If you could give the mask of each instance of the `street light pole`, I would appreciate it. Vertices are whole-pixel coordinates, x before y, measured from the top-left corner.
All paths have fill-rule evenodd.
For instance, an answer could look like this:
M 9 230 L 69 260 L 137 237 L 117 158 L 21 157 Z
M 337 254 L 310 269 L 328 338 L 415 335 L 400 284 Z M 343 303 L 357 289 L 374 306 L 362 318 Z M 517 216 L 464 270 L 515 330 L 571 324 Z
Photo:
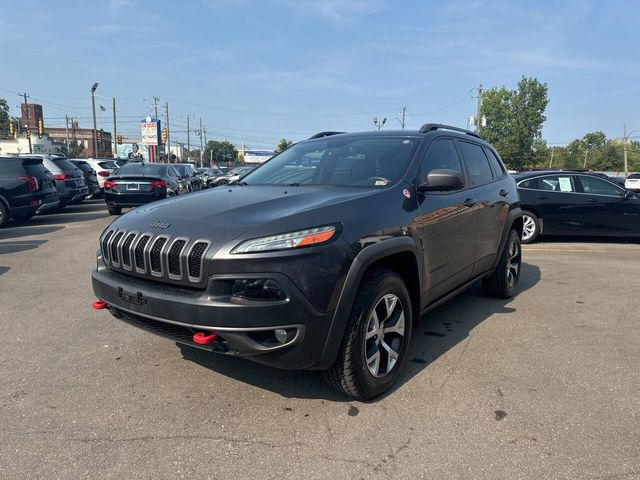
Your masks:
M 637 130 L 634 130 L 630 132 L 627 132 L 627 126 L 625 125 L 624 124 L 623 146 L 624 160 L 624 164 L 625 180 L 628 175 L 628 139 L 630 135 L 637 132 Z
M 95 158 L 99 157 L 98 151 L 97 134 L 96 109 L 95 111 L 95 92 L 98 86 L 97 82 L 92 85 L 91 90 L 92 107 L 93 119 L 93 154 Z

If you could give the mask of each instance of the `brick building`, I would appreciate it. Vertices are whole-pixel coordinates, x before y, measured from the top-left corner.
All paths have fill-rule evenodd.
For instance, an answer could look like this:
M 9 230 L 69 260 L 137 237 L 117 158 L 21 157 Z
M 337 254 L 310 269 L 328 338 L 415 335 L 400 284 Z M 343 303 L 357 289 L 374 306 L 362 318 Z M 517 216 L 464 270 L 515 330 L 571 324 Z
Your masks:
M 68 129 L 69 143 L 82 145 L 83 149 L 79 155 L 82 158 L 104 158 L 113 156 L 112 147 L 112 137 L 110 132 L 99 130 L 101 133 L 101 140 L 98 141 L 98 151 L 94 153 L 93 144 L 93 129 L 79 128 L 77 121 L 73 121 Z M 67 128 L 47 127 L 45 125 L 44 132 L 55 143 L 66 144 L 67 138 Z

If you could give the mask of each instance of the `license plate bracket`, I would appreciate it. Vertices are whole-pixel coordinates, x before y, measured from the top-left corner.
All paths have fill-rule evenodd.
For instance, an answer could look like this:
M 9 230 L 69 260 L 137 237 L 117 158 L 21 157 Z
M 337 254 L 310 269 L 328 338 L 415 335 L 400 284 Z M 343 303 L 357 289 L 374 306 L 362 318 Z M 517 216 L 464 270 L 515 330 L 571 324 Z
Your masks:
M 128 292 L 124 291 L 123 287 L 118 287 L 117 292 L 118 297 L 123 301 L 133 305 L 137 305 L 141 306 L 147 303 L 147 299 L 143 296 L 142 292 L 136 292 L 135 294 Z
M 137 183 L 129 183 L 128 185 L 127 183 L 127 188 L 128 192 L 130 190 L 137 191 L 140 189 L 140 185 Z

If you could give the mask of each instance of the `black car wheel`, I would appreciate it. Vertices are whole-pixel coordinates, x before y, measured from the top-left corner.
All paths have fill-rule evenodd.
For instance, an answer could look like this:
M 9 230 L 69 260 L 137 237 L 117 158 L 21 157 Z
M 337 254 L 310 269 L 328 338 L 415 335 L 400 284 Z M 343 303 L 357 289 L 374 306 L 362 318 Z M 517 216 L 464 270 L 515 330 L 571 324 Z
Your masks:
M 408 349 L 412 324 L 411 302 L 405 283 L 397 273 L 387 270 L 376 270 L 367 276 L 361 284 L 350 315 L 349 321 L 338 357 L 333 366 L 325 372 L 325 378 L 330 385 L 340 392 L 351 397 L 364 400 L 379 396 L 392 386 L 401 371 Z
M 522 244 L 528 244 L 532 243 L 536 240 L 540 233 L 540 220 L 534 213 L 527 211 L 523 211 L 523 225 Z
M 220 180 L 219 182 L 218 180 L 217 186 L 221 186 L 225 185 L 229 183 L 227 180 Z
M 120 215 L 122 212 L 122 207 L 115 207 L 107 206 L 108 210 L 111 215 Z
M 485 292 L 492 297 L 505 299 L 513 297 L 517 291 L 521 269 L 522 259 L 521 241 L 518 233 L 514 229 L 510 233 L 497 266 L 491 276 L 484 278 L 482 282 Z
M 2 201 L 0 201 L 0 228 L 4 227 L 8 222 L 9 221 L 9 217 L 8 210 Z

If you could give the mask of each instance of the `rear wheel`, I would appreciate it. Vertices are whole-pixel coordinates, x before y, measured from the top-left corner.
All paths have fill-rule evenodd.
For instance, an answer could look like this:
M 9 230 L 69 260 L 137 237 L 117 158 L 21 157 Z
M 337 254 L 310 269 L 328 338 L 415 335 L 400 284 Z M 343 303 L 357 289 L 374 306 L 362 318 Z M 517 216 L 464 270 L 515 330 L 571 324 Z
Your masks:
M 229 183 L 227 180 L 220 180 L 217 184 L 217 186 L 221 186 L 226 185 Z
M 482 282 L 485 292 L 490 296 L 497 298 L 510 298 L 516 294 L 518 285 L 521 268 L 522 255 L 521 252 L 521 243 L 519 235 L 515 230 L 511 230 L 497 266 L 491 276 L 484 278 Z
M 8 222 L 9 221 L 9 217 L 8 210 L 2 201 L 0 201 L 0 228 L 4 227 Z
M 117 207 L 107 206 L 108 210 L 111 215 L 120 215 L 122 212 L 122 207 Z
M 533 213 L 528 211 L 523 211 L 523 225 L 522 244 L 528 244 L 532 243 L 536 240 L 540 233 L 540 221 L 538 217 Z
M 351 397 L 364 400 L 379 396 L 391 387 L 396 380 L 401 370 L 408 350 L 412 324 L 411 302 L 405 283 L 399 275 L 390 270 L 375 270 L 366 277 L 360 286 L 354 303 L 338 357 L 332 367 L 324 373 L 326 381 L 338 391 Z

